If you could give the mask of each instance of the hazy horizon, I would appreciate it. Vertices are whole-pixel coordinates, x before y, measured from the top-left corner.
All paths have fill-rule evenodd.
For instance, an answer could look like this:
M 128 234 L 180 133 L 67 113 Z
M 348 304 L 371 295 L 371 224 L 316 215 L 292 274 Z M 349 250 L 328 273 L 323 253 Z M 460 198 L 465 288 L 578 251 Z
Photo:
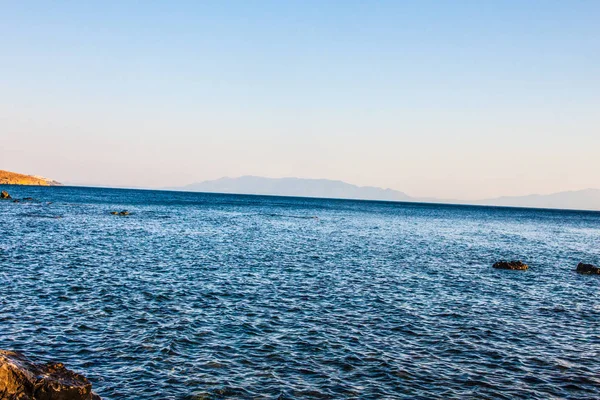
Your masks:
M 181 186 L 149 187 L 125 185 L 121 186 L 70 182 L 58 182 L 64 186 L 73 186 L 124 189 L 157 190 L 215 193 L 248 194 L 302 197 L 402 201 L 450 204 L 463 204 L 544 208 L 600 210 L 600 189 L 593 188 L 545 193 L 533 193 L 517 196 L 500 196 L 488 198 L 468 199 L 460 199 L 433 197 L 421 197 L 412 195 L 396 189 L 372 186 L 362 186 L 340 180 L 313 178 L 285 177 L 277 178 L 245 175 L 237 177 L 223 177 L 203 181 L 191 182 Z M 265 181 L 272 181 L 277 185 L 286 182 L 292 186 L 267 186 L 270 190 L 261 185 Z M 563 196 L 557 204 L 547 205 L 556 195 Z M 314 187 L 306 186 L 307 183 L 317 184 L 317 192 Z M 357 189 L 367 189 L 358 193 L 352 193 Z M 291 185 L 294 181 L 298 181 L 299 186 Z M 233 185 L 219 186 L 224 183 L 232 183 Z M 574 194 L 573 198 L 563 198 Z
M 359 188 L 372 188 L 384 190 L 391 190 L 405 194 L 417 201 L 435 201 L 450 202 L 454 201 L 467 202 L 478 202 L 506 198 L 536 196 L 545 196 L 563 193 L 578 192 L 584 192 L 589 190 L 600 191 L 599 187 L 589 187 L 567 190 L 562 190 L 547 192 L 532 192 L 516 195 L 500 195 L 491 197 L 469 198 L 447 198 L 435 196 L 418 196 L 396 188 L 382 187 L 371 185 L 361 185 L 339 179 L 319 178 L 305 178 L 292 176 L 274 177 L 270 177 L 251 175 L 241 175 L 239 176 L 222 176 L 217 178 L 211 179 L 192 181 L 179 185 L 151 186 L 129 185 L 119 185 L 107 183 L 64 181 L 57 181 L 61 184 L 67 186 L 97 187 L 104 188 L 129 189 L 166 190 L 185 191 L 187 187 L 191 187 L 197 184 L 201 184 L 218 181 L 226 179 L 256 178 L 277 180 L 296 179 L 310 181 L 323 181 L 338 182 L 355 186 Z M 53 179 L 52 177 L 27 173 L 29 175 Z M 20 171 L 10 171 L 14 173 Z
M 600 146 L 600 29 L 597 25 L 600 2 L 530 2 L 378 3 L 264 2 L 253 4 L 242 2 L 155 4 L 120 2 L 52 4 L 34 2 L 5 4 L 0 19 L 0 50 L 4 56 L 0 68 L 0 169 L 46 177 L 73 184 L 159 188 L 184 185 L 229 176 L 291 177 L 338 180 L 356 185 L 396 189 L 412 196 L 470 200 L 598 188 L 597 151 Z

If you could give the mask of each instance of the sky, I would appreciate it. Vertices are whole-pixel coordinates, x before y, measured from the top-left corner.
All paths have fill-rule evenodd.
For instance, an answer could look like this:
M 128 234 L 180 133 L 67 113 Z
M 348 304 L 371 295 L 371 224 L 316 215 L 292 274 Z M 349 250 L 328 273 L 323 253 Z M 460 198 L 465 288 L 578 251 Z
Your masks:
M 448 198 L 464 200 L 600 187 L 600 3 L 596 1 L 444 1 L 106 1 L 0 1 L 0 169 L 44 176 L 71 184 L 160 188 L 229 176 L 325 178 L 404 191 L 412 196 Z

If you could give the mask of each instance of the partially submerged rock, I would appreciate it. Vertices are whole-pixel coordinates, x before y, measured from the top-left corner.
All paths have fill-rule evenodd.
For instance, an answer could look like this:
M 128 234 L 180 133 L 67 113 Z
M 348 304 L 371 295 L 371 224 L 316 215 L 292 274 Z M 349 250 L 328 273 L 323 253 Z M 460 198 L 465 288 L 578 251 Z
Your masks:
M 500 261 L 493 264 L 493 268 L 499 269 L 510 270 L 526 270 L 528 269 L 528 265 L 520 261 L 509 261 L 511 262 L 504 261 Z
M 576 270 L 578 273 L 585 274 L 600 274 L 600 267 L 595 266 L 591 264 L 579 263 Z
M 1 191 L 0 194 L 0 199 L 11 199 L 11 197 L 8 192 L 4 191 Z
M 13 201 L 14 203 L 25 202 L 33 202 L 37 200 L 31 197 L 24 197 L 26 198 L 18 199 L 14 199 Z M 7 198 L 10 199 L 10 198 L 11 197 Z
M 100 400 L 99 396 L 92 392 L 92 385 L 87 378 L 65 368 L 62 363 L 56 363 L 36 364 L 27 359 L 24 355 L 15 352 L 0 350 L 0 399 L 13 400 Z
M 120 212 L 113 211 L 113 212 L 110 213 L 113 215 L 125 216 L 130 215 L 129 211 L 125 210 L 124 210 Z

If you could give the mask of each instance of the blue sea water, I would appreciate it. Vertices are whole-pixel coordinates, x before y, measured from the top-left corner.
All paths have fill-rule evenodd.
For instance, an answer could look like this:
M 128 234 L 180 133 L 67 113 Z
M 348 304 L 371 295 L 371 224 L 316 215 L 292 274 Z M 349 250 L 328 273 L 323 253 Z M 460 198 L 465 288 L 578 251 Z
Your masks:
M 573 272 L 578 262 L 600 263 L 600 213 L 379 202 L 62 187 L 5 187 L 15 197 L 35 197 L 37 202 L 0 202 L 0 348 L 21 351 L 41 361 L 56 360 L 87 376 L 104 399 L 202 399 L 206 398 L 325 399 L 514 399 L 600 399 L 600 276 L 583 276 Z M 531 265 L 528 271 L 497 271 L 490 266 L 500 259 L 520 259 Z M 130 210 L 130 217 L 111 216 L 110 211 Z

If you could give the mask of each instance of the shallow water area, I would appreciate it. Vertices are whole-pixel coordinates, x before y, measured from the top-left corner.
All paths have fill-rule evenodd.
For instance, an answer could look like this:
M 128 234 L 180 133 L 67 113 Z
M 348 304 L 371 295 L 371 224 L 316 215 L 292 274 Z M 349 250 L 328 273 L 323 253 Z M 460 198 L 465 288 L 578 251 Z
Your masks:
M 586 212 L 189 193 L 177 192 L 61 187 L 4 187 L 15 198 L 33 197 L 36 201 L 0 203 L 0 348 L 21 351 L 40 360 L 56 360 L 87 376 L 103 399 L 288 398 L 418 398 L 427 399 L 469 398 L 600 399 L 600 277 L 575 274 L 578 262 L 600 263 L 600 212 Z M 526 271 L 495 270 L 490 266 L 501 259 L 521 259 L 531 267 Z M 126 216 L 110 215 L 123 209 L 131 212 Z

